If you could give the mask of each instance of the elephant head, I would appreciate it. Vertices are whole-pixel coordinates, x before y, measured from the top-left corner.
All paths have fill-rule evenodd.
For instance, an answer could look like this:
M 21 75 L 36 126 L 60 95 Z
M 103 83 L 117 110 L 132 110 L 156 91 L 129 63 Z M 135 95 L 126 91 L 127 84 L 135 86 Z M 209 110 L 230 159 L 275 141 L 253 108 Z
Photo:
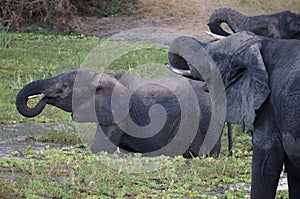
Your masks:
M 72 70 L 51 78 L 35 81 L 28 84 L 21 89 L 18 94 L 16 100 L 16 107 L 20 114 L 26 117 L 34 117 L 40 114 L 47 104 L 55 106 L 67 112 L 72 112 L 73 120 L 79 122 L 98 122 L 102 125 L 110 125 L 117 122 L 113 120 L 113 118 L 110 103 L 111 95 L 114 89 L 118 89 L 118 94 L 121 98 L 123 93 L 125 96 L 127 91 L 118 80 L 123 73 L 101 73 L 98 71 L 81 68 L 77 70 Z M 36 96 L 43 96 L 36 106 L 31 109 L 28 105 L 28 100 Z M 97 106 L 97 111 L 96 112 L 95 106 Z M 95 103 L 96 100 L 97 105 Z
M 300 39 L 300 14 L 294 13 L 289 11 L 285 11 L 274 14 L 255 16 L 246 16 L 230 8 L 219 8 L 212 13 L 209 19 L 208 25 L 211 31 L 216 34 L 224 36 L 230 35 L 229 33 L 222 29 L 221 24 L 225 22 L 234 33 L 242 31 L 250 31 L 258 35 L 267 37 L 271 38 L 286 39 Z
M 26 117 L 34 117 L 40 114 L 43 110 L 47 104 L 54 104 L 58 107 L 65 111 L 70 112 L 72 111 L 72 90 L 76 75 L 77 71 L 72 71 L 67 74 L 62 74 L 56 77 L 42 80 L 35 81 L 28 84 L 20 90 L 17 96 L 16 101 L 16 107 L 20 114 Z M 43 97 L 36 106 L 32 108 L 28 107 L 28 100 L 37 96 L 41 96 Z
M 223 80 L 227 97 L 227 109 L 226 122 L 242 124 L 245 117 L 248 125 L 252 125 L 255 118 L 255 112 L 262 104 L 266 99 L 269 94 L 268 76 L 260 50 L 259 38 L 254 34 L 246 32 L 241 33 L 232 35 L 222 40 L 209 43 L 203 43 L 192 38 L 188 37 L 180 37 L 174 40 L 170 46 L 169 53 L 170 69 L 174 72 L 178 74 L 202 81 L 206 79 L 201 75 L 196 66 L 199 63 L 192 63 L 186 60 L 186 57 L 191 57 L 192 56 L 191 50 L 198 53 L 203 49 L 205 54 L 204 56 L 209 56 L 211 58 L 218 68 Z M 189 46 L 189 48 L 182 48 L 185 46 Z M 195 54 L 194 56 L 199 56 L 199 54 Z

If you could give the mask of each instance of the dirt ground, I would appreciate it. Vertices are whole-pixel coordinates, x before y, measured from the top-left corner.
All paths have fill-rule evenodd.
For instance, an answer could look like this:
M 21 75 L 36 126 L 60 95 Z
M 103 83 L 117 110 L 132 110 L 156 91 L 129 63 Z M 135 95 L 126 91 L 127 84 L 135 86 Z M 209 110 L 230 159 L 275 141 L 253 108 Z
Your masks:
M 286 10 L 290 10 L 296 12 L 300 12 L 300 5 L 298 0 L 290 0 L 286 1 L 278 0 L 268 1 L 232 0 L 185 0 L 181 1 L 177 0 L 169 0 L 169 5 L 160 5 L 166 2 L 161 0 L 138 0 L 149 5 L 146 12 L 141 11 L 129 16 L 110 17 L 98 18 L 93 17 L 82 19 L 81 29 L 78 32 L 88 35 L 93 35 L 101 38 L 113 36 L 117 38 L 130 39 L 138 39 L 168 43 L 176 36 L 183 35 L 192 36 L 202 41 L 211 40 L 211 37 L 204 33 L 209 30 L 207 24 L 209 17 L 213 10 L 222 7 L 230 7 L 246 15 L 251 16 L 256 15 L 269 14 Z M 188 10 L 186 15 L 181 15 L 177 8 L 186 6 Z M 173 16 L 169 17 L 164 13 L 173 12 Z M 158 9 L 160 13 L 151 12 L 151 11 Z
M 83 34 L 96 36 L 101 38 L 106 37 L 129 39 L 148 40 L 168 44 L 175 36 L 184 35 L 192 36 L 198 39 L 205 40 L 212 39 L 204 32 L 209 30 L 207 24 L 210 15 L 213 10 L 227 5 L 216 0 L 197 0 L 194 5 L 196 10 L 195 14 L 186 17 L 180 18 L 177 17 L 163 18 L 153 16 L 149 17 L 141 15 L 142 14 L 137 15 L 114 17 L 94 18 L 96 17 L 87 18 L 82 21 L 82 26 L 79 32 Z

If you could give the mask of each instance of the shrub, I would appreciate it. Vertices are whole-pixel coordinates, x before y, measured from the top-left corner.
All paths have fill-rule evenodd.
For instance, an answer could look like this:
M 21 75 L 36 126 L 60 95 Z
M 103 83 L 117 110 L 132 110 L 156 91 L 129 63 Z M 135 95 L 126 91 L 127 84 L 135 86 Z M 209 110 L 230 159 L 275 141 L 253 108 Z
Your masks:
M 131 10 L 135 8 L 135 0 L 96 0 L 83 1 L 79 0 L 49 0 L 51 1 L 43 0 L 2 0 L 0 3 L 0 28 L 4 28 L 8 31 L 11 30 L 22 30 L 27 29 L 31 30 L 34 29 L 45 28 L 56 31 L 72 31 L 81 25 L 79 16 L 97 16 L 101 17 L 106 16 L 115 16 L 119 14 L 130 14 Z

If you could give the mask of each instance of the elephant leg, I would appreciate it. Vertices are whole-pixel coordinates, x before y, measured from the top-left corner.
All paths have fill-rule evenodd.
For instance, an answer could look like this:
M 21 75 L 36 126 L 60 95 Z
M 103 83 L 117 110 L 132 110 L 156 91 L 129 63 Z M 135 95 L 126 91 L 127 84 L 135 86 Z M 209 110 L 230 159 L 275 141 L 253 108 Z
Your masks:
M 288 178 L 289 196 L 292 199 L 300 197 L 300 106 L 292 106 L 294 105 L 287 107 L 286 106 L 284 111 L 282 111 L 284 114 L 283 118 L 289 118 L 281 124 L 282 130 L 282 141 L 287 158 L 286 159 L 285 166 Z M 297 103 L 298 105 L 298 100 Z
M 287 174 L 288 180 L 289 194 L 289 198 L 291 199 L 295 199 L 299 198 L 300 194 L 300 177 L 298 176 L 296 176 L 288 172 L 288 176 Z
M 296 198 L 298 199 L 300 195 L 300 155 L 298 139 L 294 139 L 292 136 L 288 135 L 284 135 L 283 138 L 283 142 L 285 147 L 285 151 L 287 155 L 287 159 L 285 163 L 286 170 L 287 174 L 289 191 L 289 198 L 292 199 Z
M 232 155 L 233 140 L 232 137 L 232 125 L 231 123 L 227 123 L 228 131 L 228 149 L 229 153 L 228 156 L 231 157 Z M 242 130 L 243 132 L 245 131 L 243 130 Z
M 285 155 L 279 136 L 271 129 L 268 128 L 268 125 L 262 125 L 260 129 L 255 129 L 253 136 L 253 147 L 252 170 L 251 199 L 261 198 L 268 199 L 274 199 L 276 194 L 278 183 L 283 166 Z
M 109 153 L 112 153 L 116 151 L 117 150 L 117 146 L 111 142 L 107 136 L 104 133 L 101 127 L 98 124 L 97 129 L 97 130 L 94 138 L 89 148 L 93 153 L 97 153 L 101 151 L 105 151 Z
M 274 199 L 275 197 L 280 175 L 282 171 L 286 156 L 282 142 L 282 140 L 279 129 L 274 124 L 273 111 L 274 109 L 268 104 L 257 111 L 257 116 L 253 125 L 254 129 L 252 135 L 253 146 L 252 167 L 252 173 L 251 196 L 252 199 Z
M 252 169 L 252 174 L 251 197 L 253 199 L 260 198 L 269 199 L 267 198 L 274 199 L 275 197 L 277 188 L 284 160 L 284 154 L 281 148 L 271 148 L 270 150 L 266 150 L 262 149 L 258 146 L 254 146 L 253 152 Z

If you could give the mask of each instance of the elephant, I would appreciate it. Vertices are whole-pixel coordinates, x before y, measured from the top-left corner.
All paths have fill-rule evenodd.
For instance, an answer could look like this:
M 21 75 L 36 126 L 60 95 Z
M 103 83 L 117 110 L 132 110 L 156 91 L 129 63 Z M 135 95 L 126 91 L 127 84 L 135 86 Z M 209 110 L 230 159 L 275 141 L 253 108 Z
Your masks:
M 221 8 L 214 10 L 209 19 L 208 25 L 210 30 L 214 33 L 218 35 L 226 36 L 231 35 L 221 28 L 221 23 L 225 22 L 230 28 L 234 33 L 242 31 L 249 31 L 261 36 L 278 39 L 300 39 L 300 14 L 289 11 L 285 11 L 274 14 L 263 15 L 257 16 L 246 16 L 242 14 L 237 11 L 230 8 Z
M 97 131 L 93 140 L 90 146 L 90 150 L 95 153 L 102 151 L 114 152 L 117 147 L 127 152 L 136 152 L 144 154 L 146 156 L 167 155 L 172 156 L 181 155 L 186 158 L 192 158 L 198 156 L 199 150 L 204 139 L 209 126 L 211 111 L 210 102 L 210 98 L 206 88 L 205 83 L 194 80 L 190 80 L 181 76 L 172 73 L 163 77 L 150 79 L 137 77 L 121 72 L 109 72 L 105 73 L 93 69 L 82 68 L 69 71 L 47 79 L 43 79 L 32 82 L 23 87 L 16 96 L 16 107 L 20 114 L 26 117 L 34 117 L 41 113 L 47 104 L 55 106 L 67 112 L 72 112 L 72 119 L 76 122 L 92 122 L 97 123 Z M 209 154 L 202 155 L 218 156 L 221 148 L 221 131 L 216 134 L 218 137 L 217 142 L 212 144 Z M 29 99 L 38 95 L 43 95 L 35 107 L 31 108 L 27 105 Z M 195 99 L 192 104 L 189 97 L 194 95 Z M 164 146 L 170 146 L 168 149 Z
M 224 87 L 224 91 L 226 94 L 227 104 L 225 121 L 232 123 L 241 124 L 244 118 L 249 126 L 253 126 L 252 139 L 253 146 L 252 167 L 251 198 L 275 198 L 277 185 L 284 165 L 287 174 L 289 193 L 289 198 L 299 198 L 300 194 L 300 73 L 300 41 L 295 39 L 288 40 L 282 39 L 272 39 L 256 35 L 251 32 L 243 31 L 232 35 L 220 40 L 207 42 L 203 42 L 190 37 L 179 37 L 172 41 L 168 54 L 170 64 L 169 68 L 174 72 L 190 78 L 197 79 L 201 81 L 214 82 L 214 80 L 209 78 L 210 72 L 200 71 L 206 66 L 202 62 L 206 57 L 217 68 Z

